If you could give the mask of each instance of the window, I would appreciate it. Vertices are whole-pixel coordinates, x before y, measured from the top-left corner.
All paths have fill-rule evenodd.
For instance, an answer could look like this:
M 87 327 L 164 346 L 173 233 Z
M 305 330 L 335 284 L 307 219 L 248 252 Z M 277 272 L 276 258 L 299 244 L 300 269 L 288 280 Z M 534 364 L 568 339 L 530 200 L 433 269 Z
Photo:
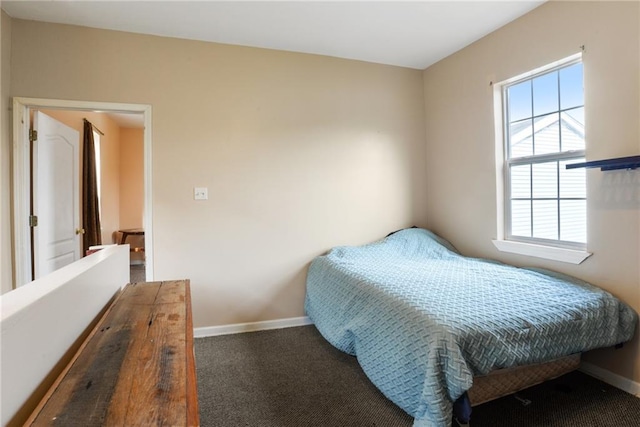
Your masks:
M 96 175 L 97 190 L 98 204 L 98 208 L 100 217 L 102 217 L 101 204 L 101 142 L 100 135 L 97 131 L 93 130 L 94 148 L 95 155 Z
M 502 102 L 504 118 L 505 154 L 505 184 L 504 188 L 505 228 L 505 240 L 584 250 L 587 242 L 586 227 L 586 174 L 584 168 L 566 170 L 566 164 L 585 161 L 585 131 L 583 84 L 583 66 L 580 58 L 574 59 L 502 85 Z

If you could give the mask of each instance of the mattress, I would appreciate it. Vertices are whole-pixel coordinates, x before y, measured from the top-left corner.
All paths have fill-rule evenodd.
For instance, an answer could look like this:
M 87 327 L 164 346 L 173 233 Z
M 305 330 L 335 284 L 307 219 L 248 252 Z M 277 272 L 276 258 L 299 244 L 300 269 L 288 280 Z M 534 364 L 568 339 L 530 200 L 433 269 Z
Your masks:
M 500 369 L 541 363 L 595 348 L 610 346 L 629 340 L 633 334 L 638 315 L 626 305 L 606 292 L 577 279 L 551 272 L 520 269 L 493 261 L 463 257 L 449 243 L 427 230 L 408 228 L 372 244 L 356 247 L 339 247 L 313 260 L 308 271 L 305 310 L 323 336 L 338 349 L 356 356 L 365 373 L 382 393 L 416 419 L 413 426 L 445 426 L 451 422 L 453 403 L 472 387 L 475 378 Z

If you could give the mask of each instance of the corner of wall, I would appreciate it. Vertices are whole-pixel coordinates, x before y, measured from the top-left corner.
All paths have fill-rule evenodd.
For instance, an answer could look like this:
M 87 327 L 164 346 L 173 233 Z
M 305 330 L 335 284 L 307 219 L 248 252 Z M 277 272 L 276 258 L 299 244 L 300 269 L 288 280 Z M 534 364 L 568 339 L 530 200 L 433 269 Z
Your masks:
M 6 12 L 0 11 L 0 56 L 1 60 L 0 73 L 0 114 L 1 118 L 0 149 L 0 203 L 0 295 L 13 289 L 12 229 L 11 224 L 11 196 L 12 192 L 11 185 L 12 181 L 11 174 L 11 162 L 10 158 L 12 133 L 11 126 L 10 98 L 11 94 L 11 57 L 12 35 L 12 19 Z

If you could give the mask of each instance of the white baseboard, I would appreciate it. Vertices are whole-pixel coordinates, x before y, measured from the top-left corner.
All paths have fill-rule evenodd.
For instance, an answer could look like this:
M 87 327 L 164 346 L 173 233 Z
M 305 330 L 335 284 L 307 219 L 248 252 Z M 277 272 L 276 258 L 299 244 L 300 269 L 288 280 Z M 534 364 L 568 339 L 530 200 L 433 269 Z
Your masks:
M 597 366 L 588 362 L 581 362 L 580 370 L 611 385 L 640 398 L 640 383 L 634 381 Z
M 289 318 L 265 321 L 216 326 L 206 327 L 194 328 L 194 338 L 199 338 L 222 335 L 248 332 L 266 330 L 277 329 L 300 326 L 311 325 L 313 323 L 309 317 L 303 316 L 304 317 Z

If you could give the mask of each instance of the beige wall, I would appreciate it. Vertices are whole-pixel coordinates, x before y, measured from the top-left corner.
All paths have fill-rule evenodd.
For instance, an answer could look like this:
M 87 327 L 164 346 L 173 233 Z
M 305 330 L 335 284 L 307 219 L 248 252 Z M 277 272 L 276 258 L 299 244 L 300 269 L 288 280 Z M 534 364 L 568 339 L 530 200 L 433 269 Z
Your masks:
M 393 229 L 418 224 L 425 215 L 425 187 L 424 108 L 421 71 L 327 57 L 148 36 L 13 19 L 12 91 L 17 96 L 152 104 L 153 115 L 153 226 L 155 279 L 191 278 L 195 327 L 303 316 L 306 270 L 311 259 L 335 245 L 364 243 L 380 238 Z M 208 201 L 193 201 L 193 186 L 209 187 Z
M 120 229 L 120 128 L 117 123 L 103 113 L 63 110 L 51 110 L 43 109 L 42 112 L 71 127 L 79 132 L 81 140 L 81 147 L 80 154 L 82 158 L 82 141 L 84 130 L 84 117 L 105 134 L 100 139 L 101 149 L 101 198 L 100 202 L 101 212 L 102 244 L 114 243 L 113 238 L 114 232 Z M 82 160 L 79 165 L 82 169 Z
M 12 20 L 5 12 L 1 10 L 0 39 L 1 58 L 0 75 L 0 114 L 1 118 L 0 135 L 0 192 L 2 196 L 0 202 L 0 294 L 13 289 L 12 259 L 11 222 L 11 207 L 10 203 L 11 183 L 11 115 L 9 109 L 10 104 L 11 64 L 11 46 Z
M 465 254 L 492 258 L 516 264 L 541 266 L 578 276 L 608 290 L 640 312 L 640 171 L 601 172 L 593 169 L 588 172 L 588 249 L 594 255 L 578 266 L 497 252 L 491 241 L 498 236 L 493 93 L 490 82 L 498 82 L 579 52 L 582 44 L 586 49 L 584 56 L 587 158 L 591 160 L 640 154 L 640 2 L 550 2 L 429 68 L 424 72 L 427 140 L 427 217 L 429 227 L 449 239 Z M 621 350 L 606 350 L 590 353 L 585 360 L 640 382 L 640 350 L 637 338 Z
M 144 129 L 120 128 L 120 229 L 143 228 L 144 196 Z

